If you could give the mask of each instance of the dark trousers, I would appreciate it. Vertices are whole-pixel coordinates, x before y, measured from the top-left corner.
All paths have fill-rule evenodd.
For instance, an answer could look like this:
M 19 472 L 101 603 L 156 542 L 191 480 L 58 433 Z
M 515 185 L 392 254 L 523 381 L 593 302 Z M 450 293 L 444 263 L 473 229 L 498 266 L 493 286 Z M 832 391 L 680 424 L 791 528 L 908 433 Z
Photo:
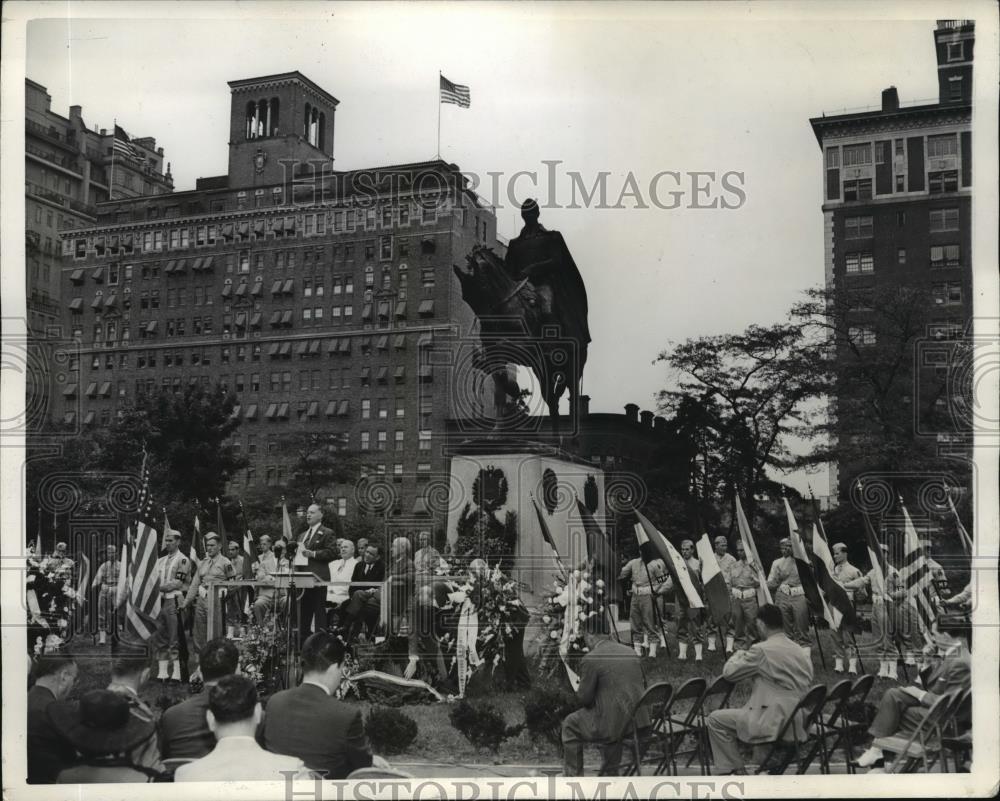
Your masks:
M 325 586 L 303 589 L 300 604 L 300 644 L 312 634 L 313 622 L 317 632 L 326 627 L 326 597 L 327 591 Z

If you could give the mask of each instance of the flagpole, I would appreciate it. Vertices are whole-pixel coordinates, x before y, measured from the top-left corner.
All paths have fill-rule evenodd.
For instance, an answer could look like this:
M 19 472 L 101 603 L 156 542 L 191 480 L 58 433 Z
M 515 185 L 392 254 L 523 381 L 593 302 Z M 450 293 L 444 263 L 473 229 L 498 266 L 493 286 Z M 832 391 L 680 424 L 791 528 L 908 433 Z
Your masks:
M 437 89 L 438 99 L 438 114 L 437 137 L 437 145 L 436 158 L 440 160 L 441 116 L 441 105 L 442 107 L 441 98 L 441 73 L 439 69 L 439 81 Z
M 108 199 L 109 201 L 113 199 L 113 185 L 115 161 L 115 133 L 117 129 L 117 121 L 115 117 L 113 122 L 114 126 L 112 133 L 112 146 L 111 171 L 109 181 L 109 195 Z

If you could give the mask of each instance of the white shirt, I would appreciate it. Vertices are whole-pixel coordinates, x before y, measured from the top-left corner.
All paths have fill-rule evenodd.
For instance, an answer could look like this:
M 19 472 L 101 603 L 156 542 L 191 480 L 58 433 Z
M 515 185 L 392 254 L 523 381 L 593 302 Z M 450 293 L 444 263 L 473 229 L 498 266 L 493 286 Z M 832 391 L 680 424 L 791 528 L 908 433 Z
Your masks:
M 359 560 L 356 556 L 345 559 L 338 559 L 329 563 L 330 575 L 331 582 L 338 581 L 348 582 L 343 584 L 332 584 L 327 587 L 327 602 L 341 604 L 349 599 L 349 583 L 353 575 L 353 571 Z

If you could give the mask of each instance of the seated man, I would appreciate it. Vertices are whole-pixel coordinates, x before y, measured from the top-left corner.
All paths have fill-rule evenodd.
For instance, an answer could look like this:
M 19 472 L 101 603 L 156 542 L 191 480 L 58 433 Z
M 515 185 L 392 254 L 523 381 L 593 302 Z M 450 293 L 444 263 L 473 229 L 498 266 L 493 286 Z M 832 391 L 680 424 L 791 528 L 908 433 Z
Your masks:
M 263 734 L 264 746 L 271 752 L 298 757 L 310 769 L 323 773 L 326 780 L 343 780 L 355 769 L 372 766 L 386 767 L 384 760 L 374 761 L 364 727 L 360 708 L 336 699 L 333 693 L 340 687 L 345 648 L 340 639 L 322 631 L 312 634 L 303 644 L 301 656 L 304 676 L 300 686 L 278 692 L 271 697 L 267 705 Z
M 240 675 L 229 675 L 220 679 L 210 690 L 206 721 L 217 742 L 210 754 L 176 769 L 174 782 L 201 781 L 284 781 L 286 777 L 282 772 L 296 772 L 301 774 L 292 778 L 308 778 L 301 760 L 293 756 L 284 756 L 264 751 L 253 738 L 263 715 L 255 684 L 249 679 Z
M 77 682 L 78 668 L 75 659 L 67 653 L 44 653 L 38 657 L 32 668 L 34 683 L 28 692 L 26 738 L 27 768 L 27 784 L 53 784 L 60 770 L 73 762 L 77 753 L 65 738 L 65 734 L 54 726 L 48 715 L 48 709 L 53 703 L 67 698 Z
M 122 696 L 129 704 L 131 714 L 143 723 L 155 726 L 156 717 L 151 709 L 139 696 L 140 689 L 146 684 L 150 674 L 148 658 L 144 648 L 119 646 L 111 666 L 111 680 L 107 689 Z M 159 755 L 159 747 L 155 733 L 130 751 L 129 758 L 132 764 L 158 773 L 163 771 L 164 767 Z
M 343 583 L 331 583 L 327 588 L 326 606 L 327 618 L 327 630 L 333 630 L 340 617 L 341 608 L 347 604 L 349 600 L 350 581 L 353 577 L 355 568 L 360 561 L 355 555 L 355 544 L 350 540 L 342 537 L 338 544 L 340 557 L 329 564 L 331 582 L 345 582 Z
M 354 636 L 357 631 L 362 625 L 369 630 L 378 622 L 381 605 L 381 594 L 377 587 L 360 587 L 353 585 L 349 588 L 350 600 L 343 610 L 341 625 L 350 630 L 350 637 Z M 385 567 L 379 546 L 373 543 L 367 545 L 363 554 L 363 560 L 355 566 L 352 582 L 382 582 L 385 578 Z
M 630 647 L 611 640 L 605 634 L 587 633 L 585 639 L 589 651 L 580 662 L 580 684 L 576 694 L 583 707 L 567 715 L 562 726 L 562 740 L 564 752 L 564 776 L 583 776 L 583 748 L 586 743 L 600 744 L 602 752 L 600 775 L 616 775 L 622 752 L 622 738 L 631 719 L 632 710 L 644 691 L 644 680 L 639 656 Z M 648 711 L 643 708 L 636 712 L 636 723 L 641 728 L 649 726 Z
M 211 688 L 223 677 L 237 672 L 239 659 L 239 652 L 233 643 L 223 638 L 218 638 L 208 642 L 199 652 L 204 688 L 200 693 L 167 709 L 160 720 L 160 741 L 162 758 L 180 758 L 195 759 L 205 756 L 214 748 L 215 738 L 208 726 L 206 716 Z
M 809 651 L 793 642 L 784 632 L 781 609 L 772 604 L 766 604 L 757 609 L 756 626 L 761 639 L 747 650 L 737 650 L 725 663 L 722 676 L 733 682 L 753 678 L 753 684 L 749 700 L 742 708 L 715 710 L 708 715 L 707 728 L 715 764 L 721 774 L 745 772 L 737 741 L 760 743 L 772 741 L 778 734 L 790 713 L 808 690 L 813 678 L 813 667 Z M 798 726 L 793 726 L 794 735 L 800 741 L 807 734 Z
M 967 690 L 971 685 L 971 655 L 967 644 L 971 626 L 967 616 L 955 614 L 946 614 L 939 617 L 932 626 L 932 636 L 936 646 L 945 653 L 939 664 L 933 668 L 924 683 L 926 691 L 913 686 L 889 688 L 882 696 L 876 716 L 868 730 L 874 739 L 896 735 L 908 736 L 922 720 L 928 708 L 944 694 Z M 873 767 L 885 758 L 882 749 L 873 743 L 856 761 L 858 767 Z

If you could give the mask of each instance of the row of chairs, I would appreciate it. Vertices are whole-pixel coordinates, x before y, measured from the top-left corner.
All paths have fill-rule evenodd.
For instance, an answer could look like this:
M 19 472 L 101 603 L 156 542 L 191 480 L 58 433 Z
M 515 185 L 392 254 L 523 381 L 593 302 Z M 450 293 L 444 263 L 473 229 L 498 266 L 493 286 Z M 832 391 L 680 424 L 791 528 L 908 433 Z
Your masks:
M 949 772 L 949 752 L 954 758 L 954 770 L 958 773 L 971 758 L 972 746 L 971 731 L 964 724 L 971 719 L 972 690 L 968 688 L 940 696 L 931 706 L 917 727 L 907 736 L 894 736 L 875 738 L 873 745 L 896 755 L 895 759 L 886 763 L 885 773 L 910 773 L 920 768 L 927 773 L 940 761 L 942 772 Z

